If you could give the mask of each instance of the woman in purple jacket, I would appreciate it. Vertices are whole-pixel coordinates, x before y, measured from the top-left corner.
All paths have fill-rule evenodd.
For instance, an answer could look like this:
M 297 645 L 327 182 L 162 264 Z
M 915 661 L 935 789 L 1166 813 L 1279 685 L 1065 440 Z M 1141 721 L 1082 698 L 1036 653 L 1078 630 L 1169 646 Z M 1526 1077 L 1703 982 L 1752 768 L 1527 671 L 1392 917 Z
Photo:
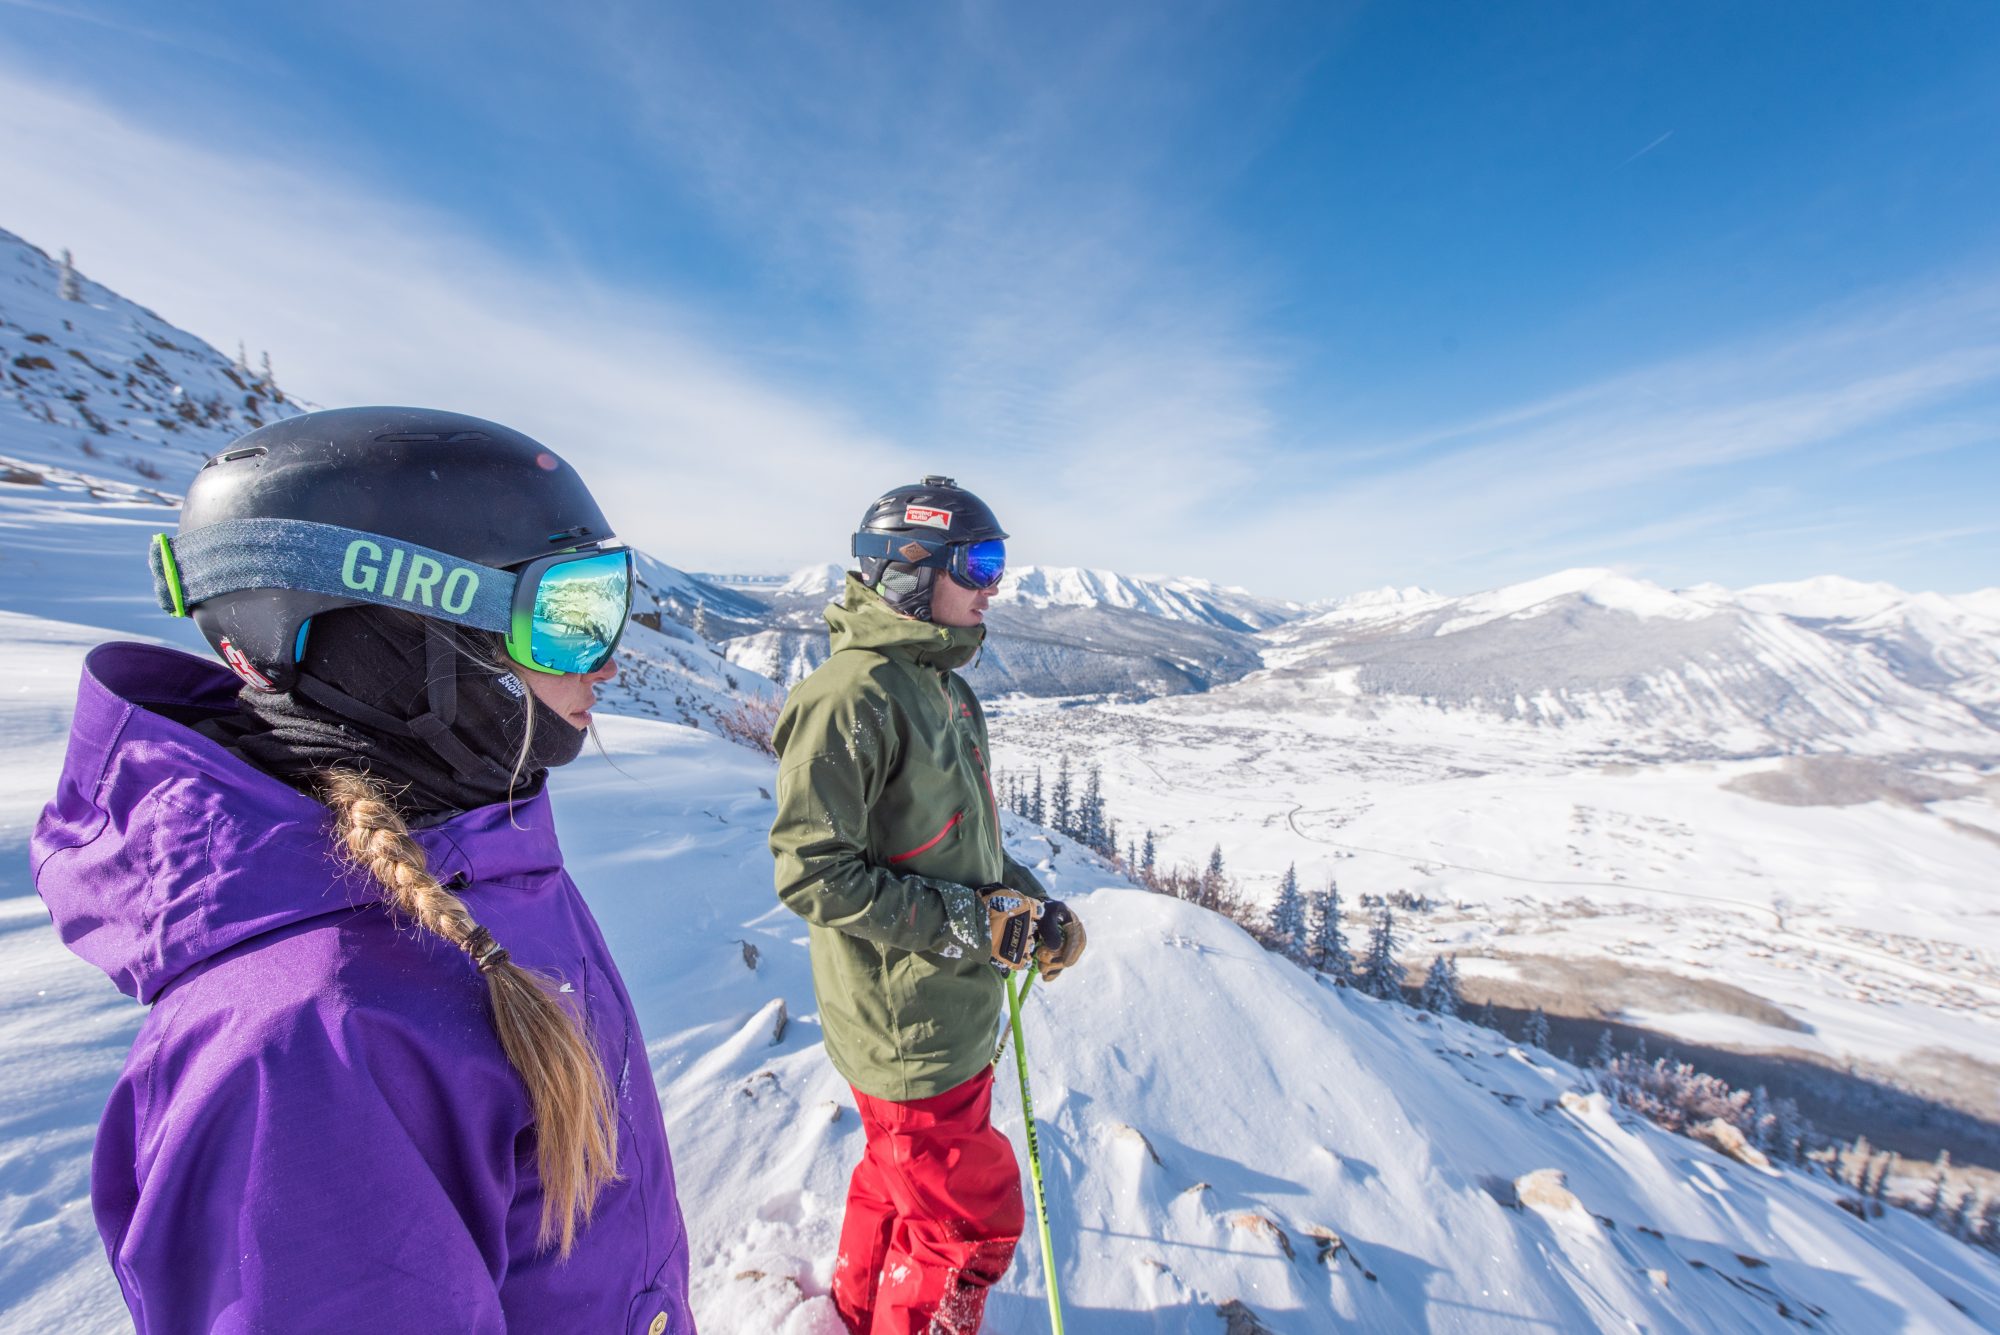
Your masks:
M 64 774 L 34 836 L 35 881 L 67 945 L 151 1008 L 107 1107 L 94 1151 L 92 1201 L 109 1257 L 139 1331 L 688 1332 L 687 1248 L 661 1116 L 637 1019 L 599 930 L 562 865 L 543 778 L 578 754 L 629 609 L 632 564 L 574 471 L 527 436 L 475 418 L 400 408 L 311 413 L 257 430 L 206 465 L 189 490 L 177 536 L 155 540 L 155 588 L 165 609 L 192 618 L 234 673 L 169 648 L 109 643 L 87 657 Z

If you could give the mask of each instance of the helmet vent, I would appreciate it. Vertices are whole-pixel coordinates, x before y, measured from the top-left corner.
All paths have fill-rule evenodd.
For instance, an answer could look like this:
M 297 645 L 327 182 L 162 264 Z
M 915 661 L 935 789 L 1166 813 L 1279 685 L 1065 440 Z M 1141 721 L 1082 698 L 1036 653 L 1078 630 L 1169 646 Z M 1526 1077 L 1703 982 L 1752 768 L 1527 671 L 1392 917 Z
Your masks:
M 260 445 L 226 452 L 208 461 L 203 467 L 209 467 L 221 463 L 230 463 L 249 458 L 267 456 L 268 452 L 266 447 Z
M 926 475 L 921 480 L 920 485 L 926 487 L 955 487 L 956 483 L 952 478 L 939 475 Z

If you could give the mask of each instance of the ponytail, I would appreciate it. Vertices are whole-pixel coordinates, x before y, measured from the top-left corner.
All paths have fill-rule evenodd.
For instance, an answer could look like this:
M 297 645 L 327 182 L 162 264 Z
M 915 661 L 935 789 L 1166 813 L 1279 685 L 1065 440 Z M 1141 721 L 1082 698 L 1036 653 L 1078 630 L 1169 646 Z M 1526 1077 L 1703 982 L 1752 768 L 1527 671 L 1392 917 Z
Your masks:
M 600 1191 L 617 1177 L 617 1124 L 614 1100 L 604 1068 L 579 1016 L 558 1000 L 553 979 L 512 963 L 506 950 L 475 920 L 466 903 L 428 872 L 425 856 L 379 784 L 361 773 L 334 768 L 319 775 L 320 795 L 333 812 L 336 839 L 355 863 L 377 881 L 391 910 L 466 953 L 486 980 L 494 1027 L 508 1060 L 527 1088 L 537 1129 L 539 1177 L 544 1191 L 538 1245 L 567 1259 L 581 1224 L 588 1225 Z

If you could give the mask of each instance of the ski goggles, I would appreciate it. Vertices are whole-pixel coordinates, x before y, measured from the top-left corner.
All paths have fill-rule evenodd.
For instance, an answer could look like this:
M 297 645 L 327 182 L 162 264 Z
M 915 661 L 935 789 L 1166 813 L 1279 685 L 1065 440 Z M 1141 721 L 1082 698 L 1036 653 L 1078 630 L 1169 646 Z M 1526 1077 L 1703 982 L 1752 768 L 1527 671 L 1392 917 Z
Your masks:
M 851 553 L 858 558 L 877 558 L 914 566 L 942 569 L 964 588 L 987 591 L 998 586 L 1005 574 L 1006 564 L 1005 541 L 997 538 L 970 542 L 943 542 L 901 534 L 863 531 L 855 534 Z
M 161 609 L 180 617 L 207 599 L 248 589 L 282 589 L 395 608 L 501 635 L 510 659 L 530 671 L 553 674 L 594 672 L 612 657 L 627 622 L 635 582 L 630 549 L 592 547 L 551 554 L 510 569 L 489 567 L 419 545 L 339 526 L 284 519 L 229 520 L 176 536 L 157 535 L 149 556 Z

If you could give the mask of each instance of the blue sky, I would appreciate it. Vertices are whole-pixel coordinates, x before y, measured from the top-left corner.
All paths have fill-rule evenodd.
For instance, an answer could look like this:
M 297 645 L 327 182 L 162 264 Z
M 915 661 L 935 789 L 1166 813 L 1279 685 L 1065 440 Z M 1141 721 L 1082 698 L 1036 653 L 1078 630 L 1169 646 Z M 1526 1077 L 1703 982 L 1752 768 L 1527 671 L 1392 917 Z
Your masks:
M 417 401 L 482 413 L 534 431 L 580 463 L 627 534 L 683 567 L 773 570 L 843 556 L 846 531 L 874 491 L 938 468 L 985 493 L 1017 536 L 1017 560 L 1203 575 L 1301 599 L 1394 582 L 1465 592 L 1576 565 L 1609 565 L 1671 584 L 1746 584 L 1829 573 L 1956 591 L 2000 582 L 2000 7 L 1985 3 L 1803 4 L 595 4 L 572 14 L 514 4 L 152 5 L 0 0 L 0 222 L 219 345 L 267 348 L 292 389 L 320 402 Z

